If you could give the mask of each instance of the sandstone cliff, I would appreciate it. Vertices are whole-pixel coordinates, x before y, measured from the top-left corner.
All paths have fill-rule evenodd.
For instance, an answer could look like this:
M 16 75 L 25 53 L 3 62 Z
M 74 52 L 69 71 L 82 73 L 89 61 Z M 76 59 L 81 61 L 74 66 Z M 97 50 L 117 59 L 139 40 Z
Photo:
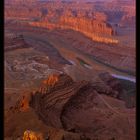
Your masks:
M 98 42 L 111 43 L 118 43 L 118 40 L 114 39 L 112 39 L 111 35 L 115 35 L 115 32 L 110 25 L 103 22 L 98 22 L 100 21 L 86 19 L 80 18 L 75 18 L 71 17 L 65 18 L 67 17 L 62 17 L 61 19 L 60 17 L 60 22 L 56 23 L 57 24 L 46 22 L 29 22 L 29 24 L 33 26 L 44 27 L 51 29 L 59 28 L 64 29 L 70 29 L 81 32 L 82 33 L 93 40 Z M 110 37 L 107 37 L 108 36 Z
M 123 88 L 119 86 L 117 81 L 114 81 L 113 84 L 108 83 L 106 86 L 106 83 L 110 78 L 106 75 L 102 76 L 103 80 L 107 81 L 103 84 L 99 83 L 92 84 L 85 81 L 78 82 L 74 82 L 69 76 L 61 74 L 63 75 L 52 76 L 46 80 L 44 87 L 38 91 L 33 93 L 30 102 L 31 107 L 33 107 L 41 120 L 47 125 L 63 129 L 77 133 L 83 133 L 87 136 L 91 138 L 98 138 L 99 140 L 106 139 L 111 139 L 112 133 L 116 140 L 119 134 L 120 136 L 123 130 L 130 131 L 130 134 L 132 134 L 133 130 L 128 130 L 130 123 L 128 124 L 125 118 L 128 114 L 122 113 L 120 111 L 125 111 L 123 102 L 117 99 L 119 94 L 122 93 L 121 88 Z M 123 137 L 124 139 L 128 136 L 124 133 Z M 118 126 L 118 121 L 122 123 Z M 112 106 L 118 107 L 119 109 L 113 107 Z M 51 85 L 50 83 L 55 83 Z M 112 131 L 112 129 L 115 130 L 116 131 Z M 118 117 L 119 114 L 119 119 Z
M 14 5 L 12 6 L 6 5 L 5 16 L 7 18 L 13 18 L 17 20 L 22 20 L 28 23 L 33 26 L 45 27 L 46 28 L 53 29 L 57 28 L 66 29 L 71 29 L 82 33 L 88 37 L 95 41 L 109 43 L 118 43 L 118 40 L 113 38 L 114 35 L 116 35 L 116 31 L 113 28 L 108 22 L 108 15 L 106 15 L 106 13 L 99 11 L 94 10 L 96 9 L 91 9 L 91 6 L 92 5 L 85 5 L 87 6 L 86 9 L 80 8 L 79 6 L 75 7 L 73 3 L 68 4 L 70 3 L 65 4 L 61 3 L 53 3 L 49 2 L 42 6 L 41 4 L 35 3 L 35 9 L 31 4 L 27 5 L 27 4 L 19 8 L 19 6 L 18 5 Z M 89 6 L 90 8 L 88 9 L 87 9 Z

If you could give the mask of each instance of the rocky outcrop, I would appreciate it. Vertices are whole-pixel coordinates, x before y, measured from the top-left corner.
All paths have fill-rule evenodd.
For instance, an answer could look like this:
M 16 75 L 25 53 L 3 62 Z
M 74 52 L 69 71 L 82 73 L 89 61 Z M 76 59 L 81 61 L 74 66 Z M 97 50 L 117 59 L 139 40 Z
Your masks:
M 40 119 L 47 125 L 52 126 L 56 128 L 62 128 L 68 131 L 79 133 L 83 133 L 87 136 L 91 138 L 97 138 L 101 140 L 105 137 L 105 139 L 111 139 L 112 134 L 117 140 L 118 135 L 121 135 L 122 131 L 127 129 L 126 125 L 132 125 L 127 123 L 127 121 L 123 117 L 127 114 L 120 113 L 120 110 L 124 110 L 123 106 L 123 102 L 117 99 L 118 97 L 114 94 L 118 93 L 116 88 L 118 84 L 116 81 L 110 84 L 107 81 L 111 80 L 108 76 L 102 74 L 103 81 L 105 81 L 102 85 L 99 83 L 91 83 L 84 81 L 79 82 L 75 82 L 68 76 L 64 74 L 60 75 L 51 75 L 48 79 L 43 82 L 42 89 L 36 92 L 32 93 L 30 102 L 30 106 L 34 108 Z M 120 123 L 120 119 L 122 125 L 118 125 L 118 120 Z M 124 135 L 123 138 L 125 139 L 128 135 Z M 119 114 L 120 118 L 117 118 Z M 116 108 L 117 106 L 119 109 Z
M 18 98 L 16 97 L 17 103 L 14 105 L 9 102 L 13 101 L 8 99 L 9 107 L 7 105 L 7 113 L 11 119 L 6 118 L 6 122 L 7 128 L 6 133 L 10 135 L 7 136 L 13 136 L 17 137 L 22 136 L 23 139 L 29 138 L 36 138 L 52 140 L 90 140 L 87 138 L 100 140 L 104 139 L 106 140 L 113 139 L 117 139 L 122 140 L 127 138 L 129 140 L 133 140 L 135 134 L 134 131 L 134 121 L 135 117 L 134 114 L 133 109 L 128 109 L 124 106 L 124 102 L 118 99 L 116 95 L 120 83 L 114 81 L 108 74 L 101 74 L 100 76 L 104 82 L 92 83 L 86 81 L 74 82 L 70 77 L 65 74 L 53 74 L 43 81 L 40 89 L 30 94 L 26 93 Z M 15 98 L 13 93 L 13 99 Z M 15 129 L 14 134 L 12 133 Z M 127 135 L 129 131 L 129 136 Z
M 31 98 L 30 94 L 21 94 L 20 97 L 17 98 L 16 96 L 18 95 L 14 95 L 13 99 L 14 97 L 15 99 L 15 101 L 10 101 L 9 103 L 9 107 L 6 108 L 13 113 L 26 112 L 28 109 L 29 111 L 30 106 L 29 103 Z
M 98 90 L 100 94 L 101 93 L 102 93 L 102 90 L 100 89 L 104 89 L 107 91 L 102 94 L 106 93 L 107 93 L 107 95 L 114 97 L 120 100 L 123 100 L 125 102 L 125 106 L 128 108 L 132 108 L 135 107 L 136 103 L 135 105 L 135 94 L 136 88 L 134 83 L 129 81 L 125 81 L 125 82 L 117 79 L 113 77 L 110 75 L 108 74 L 110 73 L 103 73 L 99 75 L 102 80 L 103 80 L 106 85 L 107 86 L 104 86 L 108 88 L 98 88 L 99 87 L 101 86 L 99 84 L 97 87 L 97 92 Z
M 59 26 L 62 26 L 62 28 L 72 28 L 78 31 L 92 33 L 104 34 L 105 36 L 105 34 L 108 35 L 114 35 L 115 33 L 113 29 L 112 30 L 111 25 L 104 23 L 106 22 L 100 22 L 102 21 L 95 20 L 84 18 L 67 17 L 61 17 L 59 24 Z
M 61 74 L 63 75 L 58 75 L 57 78 L 54 76 L 49 77 L 47 81 L 45 81 L 45 85 L 46 83 L 48 84 L 39 89 L 40 90 L 36 92 L 32 95 L 31 100 L 31 105 L 36 111 L 42 120 L 47 124 L 51 126 L 59 128 L 63 128 L 60 119 L 61 112 L 64 105 L 71 97 L 72 96 L 82 87 L 87 85 L 87 82 L 82 82 L 76 83 L 68 76 Z M 54 117 L 52 120 L 52 116 L 54 116 Z M 56 83 L 56 79 L 58 80 Z
M 46 2 L 46 5 L 42 7 L 42 5 L 37 3 L 36 2 L 34 6 L 37 8 L 33 8 L 32 5 L 26 5 L 19 8 L 18 6 L 6 6 L 5 15 L 6 18 L 12 18 L 20 20 L 22 24 L 26 22 L 33 26 L 45 27 L 46 28 L 53 29 L 57 28 L 66 29 L 71 29 L 82 33 L 88 37 L 95 41 L 107 43 L 118 43 L 117 39 L 112 38 L 113 35 L 116 35 L 116 32 L 111 25 L 111 24 L 108 23 L 106 14 L 103 12 L 93 10 L 89 9 L 90 10 L 73 7 L 74 5 L 75 4 L 71 3 L 64 4 L 60 2 L 52 3 Z M 91 5 L 87 5 L 87 7 L 90 6 Z M 64 6 L 68 8 L 65 9 Z
M 6 40 L 5 43 L 5 49 L 4 47 L 5 51 L 10 51 L 22 48 L 28 48 L 29 46 L 25 41 L 23 35 L 17 35 L 13 33 L 6 33 L 5 40 Z
M 28 131 L 25 131 L 23 136 L 23 140 L 45 140 L 45 137 L 44 139 L 41 133 L 37 133 L 32 131 L 26 130 Z
M 110 73 L 103 73 L 99 75 L 101 76 L 100 77 L 105 83 L 106 84 L 112 89 L 113 92 L 113 90 L 116 91 L 116 97 L 119 98 L 119 94 L 123 94 L 123 92 L 125 92 L 120 83 L 118 80 L 110 75 L 108 74 Z
M 47 133 L 49 133 L 45 138 L 42 133 L 38 132 L 30 131 L 32 130 L 27 130 L 25 131 L 23 136 L 23 140 L 29 140 L 27 139 L 32 140 L 90 140 L 90 139 L 83 135 L 76 133 L 69 132 L 60 130 L 58 131 L 59 130 L 55 130 L 52 132 L 53 134 L 52 136 L 51 132 L 52 130 L 51 129 L 50 127 L 50 132 Z
M 84 18 L 68 17 L 61 17 L 59 21 L 60 22 L 55 23 L 45 22 L 29 22 L 29 24 L 33 26 L 44 27 L 51 29 L 59 28 L 64 29 L 71 29 L 82 33 L 93 40 L 98 42 L 111 43 L 118 43 L 118 40 L 114 39 L 113 39 L 110 37 L 104 37 L 110 35 L 111 36 L 117 33 L 112 29 L 111 25 L 110 25 L 106 23 L 101 21 L 95 20 Z
M 25 21 L 30 19 L 33 18 L 33 19 L 36 18 L 34 19 L 41 17 L 42 13 L 41 12 L 38 8 L 34 8 L 31 6 L 29 5 L 32 3 L 25 2 L 25 4 L 23 3 L 20 4 L 20 1 L 19 3 L 15 2 L 14 1 L 12 5 L 10 5 L 9 1 L 5 7 L 5 12 L 4 14 L 5 18 L 9 18 L 18 19 L 25 20 Z

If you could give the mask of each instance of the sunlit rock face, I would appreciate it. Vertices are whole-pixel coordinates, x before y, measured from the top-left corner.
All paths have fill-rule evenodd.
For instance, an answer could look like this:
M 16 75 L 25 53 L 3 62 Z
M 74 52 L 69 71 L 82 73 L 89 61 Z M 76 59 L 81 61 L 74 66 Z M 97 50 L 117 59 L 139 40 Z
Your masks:
M 111 26 L 111 25 L 101 21 L 88 19 L 87 18 L 83 18 L 67 17 L 61 17 L 58 23 L 42 22 L 30 22 L 29 24 L 33 26 L 44 27 L 51 29 L 59 28 L 64 29 L 71 29 L 82 33 L 93 40 L 98 42 L 111 43 L 118 43 L 118 40 L 114 39 L 113 39 L 110 37 L 116 34 L 116 33 Z
M 99 21 L 95 20 L 93 20 L 85 18 L 80 18 L 66 17 L 62 17 L 60 20 L 60 26 L 64 27 L 64 28 L 68 26 L 75 29 L 76 30 L 80 30 L 81 32 L 84 31 L 82 32 L 95 33 L 99 33 L 103 34 L 114 35 L 115 33 L 109 24 L 107 24 L 104 22 Z
M 44 137 L 42 133 L 29 130 L 27 130 L 24 132 L 22 140 L 91 140 L 85 136 L 81 134 L 69 132 L 61 130 L 53 129 L 49 128 L 50 130 L 46 136 Z
M 54 86 L 58 80 L 58 76 L 55 74 L 51 75 L 50 75 L 47 80 L 44 80 L 43 83 L 46 87 L 49 86 Z
M 24 132 L 23 139 L 21 140 L 45 140 L 45 137 L 44 139 L 41 133 L 38 133 L 31 131 L 28 130 Z
M 118 39 L 113 39 L 112 36 L 116 35 L 116 31 L 113 28 L 108 22 L 108 16 L 103 12 L 97 11 L 94 9 L 88 4 L 83 4 L 84 8 L 85 9 L 81 9 L 80 7 L 75 8 L 74 3 L 63 3 L 59 2 L 55 3 L 47 3 L 43 7 L 39 7 L 42 5 L 37 5 L 37 3 L 34 4 L 35 8 L 32 7 L 31 4 L 27 5 L 27 1 L 25 5 L 25 6 L 19 8 L 18 6 L 11 6 L 7 5 L 6 8 L 5 17 L 9 18 L 24 19 L 28 20 L 28 23 L 33 26 L 43 27 L 51 29 L 57 29 L 55 28 L 66 29 L 71 29 L 82 33 L 88 37 L 95 41 L 107 43 L 118 43 Z M 65 8 L 63 7 L 67 7 L 67 9 Z

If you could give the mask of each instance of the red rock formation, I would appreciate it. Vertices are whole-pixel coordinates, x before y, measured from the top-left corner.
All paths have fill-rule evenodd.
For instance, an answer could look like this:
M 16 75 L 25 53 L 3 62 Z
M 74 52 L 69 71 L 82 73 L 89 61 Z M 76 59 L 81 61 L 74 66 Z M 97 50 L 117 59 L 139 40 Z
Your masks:
M 44 121 L 50 125 L 58 128 L 62 128 L 62 126 L 61 122 L 59 118 L 60 118 L 61 111 L 64 105 L 71 97 L 72 96 L 82 87 L 86 86 L 87 84 L 87 82 L 81 82 L 77 83 L 73 82 L 73 81 L 69 76 L 65 75 L 59 75 L 58 77 L 58 81 L 53 87 L 48 85 L 47 86 L 44 90 L 43 88 L 42 91 L 39 91 L 32 95 L 31 101 L 31 105 L 38 113 L 38 114 L 41 118 Z M 52 111 L 51 108 L 54 108 Z M 48 111 L 50 111 L 49 115 L 48 112 Z M 53 120 L 52 117 L 52 116 L 54 116 Z M 47 118 L 45 117 L 47 114 Z
M 6 42 L 5 40 L 5 51 L 9 51 L 21 48 L 28 48 L 29 46 L 25 41 L 23 35 L 17 35 L 13 33 L 6 33 L 5 38 Z
M 83 32 L 81 31 L 91 33 L 96 33 L 110 35 L 114 35 L 115 33 L 109 24 L 107 24 L 104 22 L 99 21 L 85 18 L 81 18 L 69 17 L 61 17 L 60 20 L 59 26 L 66 28 L 68 28 L 66 27 L 70 28 Z
M 96 11 L 92 11 L 91 9 L 87 10 L 87 9 L 82 10 L 81 8 L 73 8 L 73 2 L 72 4 L 68 4 L 56 3 L 46 3 L 46 5 L 42 7 L 37 7 L 37 5 L 34 6 L 37 8 L 33 8 L 29 3 L 29 6 L 27 5 L 21 7 L 17 6 L 10 6 L 8 5 L 6 6 L 5 15 L 6 18 L 15 18 L 19 20 L 28 20 L 28 23 L 33 26 L 39 26 L 48 28 L 53 29 L 55 28 L 70 29 L 77 31 L 78 31 L 84 34 L 88 37 L 96 41 L 108 43 L 118 43 L 118 40 L 112 38 L 112 36 L 116 34 L 116 33 L 110 24 L 107 23 L 107 17 L 105 13 Z M 68 8 L 67 10 L 62 7 L 65 6 Z M 36 22 L 32 22 L 31 20 L 36 20 Z M 87 7 L 91 7 L 88 4 Z M 58 4 L 59 6 L 56 5 Z
M 120 109 L 125 110 L 123 106 L 124 104 L 115 97 L 118 84 L 117 82 L 113 82 L 109 87 L 105 84 L 99 85 L 102 83 L 96 83 L 92 84 L 88 82 L 84 81 L 80 82 L 74 82 L 69 76 L 65 75 L 58 75 L 58 82 L 54 84 L 50 91 L 45 91 L 42 95 L 39 91 L 32 95 L 30 103 L 31 107 L 33 107 L 42 121 L 47 125 L 52 126 L 56 128 L 64 128 L 65 130 L 72 131 L 78 133 L 83 133 L 87 136 L 91 138 L 97 138 L 100 140 L 102 140 L 104 136 L 107 139 L 111 139 L 112 133 L 115 138 L 121 135 L 122 131 L 124 130 L 128 131 L 128 126 L 133 124 L 128 124 L 127 120 L 125 119 L 125 115 L 129 114 L 122 113 L 110 104 L 111 103 Z M 111 78 L 105 75 L 103 80 L 107 81 Z M 130 130 L 130 135 L 133 135 L 134 128 Z M 122 136 L 124 139 L 128 136 L 126 134 Z M 107 96 L 101 94 L 107 94 Z M 113 96 L 114 98 L 108 96 Z M 118 114 L 119 116 L 121 118 L 118 118 Z M 116 131 L 112 131 L 112 129 L 115 130 Z M 118 122 L 120 123 L 118 126 Z M 120 122 L 121 119 L 121 124 Z
M 43 83 L 45 86 L 54 86 L 58 80 L 58 75 L 52 74 L 54 75 L 50 75 L 47 80 L 44 80 Z
M 41 12 L 39 10 L 31 8 L 31 9 L 28 7 L 13 7 L 15 6 L 11 7 L 7 6 L 5 12 L 5 17 L 11 18 L 24 19 L 33 18 L 31 17 L 36 18 L 41 16 Z
M 101 22 L 96 20 L 92 20 L 84 18 L 65 17 L 61 17 L 59 22 L 55 24 L 47 22 L 29 22 L 29 24 L 33 26 L 44 27 L 51 29 L 57 28 L 66 29 L 70 29 L 81 32 L 82 33 L 88 37 L 95 41 L 107 43 L 118 43 L 118 40 L 114 39 L 112 39 L 111 36 L 115 34 L 115 33 L 110 25 L 105 23 L 106 22 Z M 109 35 L 110 37 L 103 37 Z
M 44 139 L 41 133 L 39 133 L 31 131 L 27 130 L 29 131 L 25 131 L 23 136 L 23 140 L 44 140 Z

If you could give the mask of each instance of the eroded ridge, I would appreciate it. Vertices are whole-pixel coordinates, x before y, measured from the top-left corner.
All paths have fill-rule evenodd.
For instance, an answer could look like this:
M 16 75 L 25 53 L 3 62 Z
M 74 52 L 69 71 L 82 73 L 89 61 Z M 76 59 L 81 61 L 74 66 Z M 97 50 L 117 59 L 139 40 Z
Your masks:
M 119 99 L 119 90 L 121 93 L 121 88 L 118 83 L 118 82 L 114 80 L 114 84 L 116 88 L 112 89 L 112 85 L 104 83 L 93 83 L 86 81 L 74 82 L 70 77 L 65 74 L 61 74 L 57 75 L 50 75 L 48 79 L 44 81 L 41 89 L 31 94 L 30 106 L 34 108 L 35 112 L 37 113 L 39 117 L 45 124 L 56 128 L 60 128 L 69 131 L 86 134 L 89 138 L 97 138 L 101 139 L 104 137 L 109 138 L 113 132 L 114 137 L 118 137 L 124 131 L 129 131 L 132 135 L 134 128 L 132 131 L 128 130 L 129 126 L 133 127 L 131 122 L 129 121 L 134 119 L 133 113 L 127 113 L 127 109 L 125 109 L 124 105 L 124 101 Z M 121 129 L 117 122 L 122 120 L 123 127 Z M 124 138 L 128 137 L 126 133 L 123 137 Z M 100 132 L 103 135 L 99 135 Z M 112 129 L 115 130 L 116 131 L 112 131 Z M 120 131 L 117 130 L 120 129 Z

